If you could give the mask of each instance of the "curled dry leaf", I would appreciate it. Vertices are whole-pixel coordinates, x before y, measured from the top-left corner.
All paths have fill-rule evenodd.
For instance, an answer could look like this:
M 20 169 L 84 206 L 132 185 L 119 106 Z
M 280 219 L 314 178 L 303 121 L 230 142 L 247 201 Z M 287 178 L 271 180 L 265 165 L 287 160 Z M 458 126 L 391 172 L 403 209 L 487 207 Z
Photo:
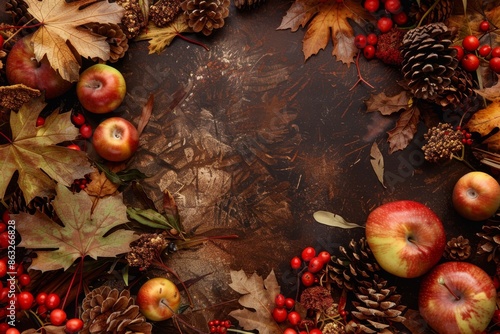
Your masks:
M 475 90 L 477 94 L 481 95 L 481 96 L 490 101 L 500 101 L 500 75 L 497 75 L 497 82 L 494 86 L 486 88 L 479 90 Z
M 137 128 L 139 137 L 141 135 L 150 118 L 152 114 L 154 102 L 154 94 L 150 94 L 148 100 L 142 109 L 141 116 L 139 120 Z
M 334 227 L 345 228 L 343 229 L 358 228 L 362 228 L 364 227 L 355 223 L 347 222 L 342 216 L 326 211 L 316 211 L 313 215 L 314 219 L 319 223 Z
M 398 112 L 407 107 L 411 102 L 411 97 L 408 91 L 404 90 L 399 93 L 393 96 L 388 96 L 383 92 L 375 95 L 371 95 L 369 99 L 365 102 L 367 107 L 367 112 L 372 112 L 379 111 L 383 115 L 390 115 L 393 113 Z
M 414 105 L 409 106 L 401 113 L 400 117 L 396 123 L 396 126 L 392 130 L 388 131 L 388 141 L 390 145 L 389 153 L 393 154 L 392 153 L 398 150 L 402 150 L 408 146 L 417 131 L 417 125 L 419 121 L 420 117 L 420 110 Z
M 467 123 L 466 128 L 471 132 L 475 132 L 479 133 L 482 137 L 487 137 L 482 143 L 486 144 L 489 150 L 496 152 L 500 152 L 500 132 L 492 134 L 500 129 L 500 100 L 495 100 L 485 108 L 474 113 L 471 118 Z
M 375 141 L 372 145 L 370 153 L 371 158 L 370 161 L 373 169 L 379 181 L 385 189 L 384 176 L 384 159 L 382 154 L 376 142 Z
M 32 99 L 41 95 L 41 93 L 38 89 L 34 89 L 24 85 L 25 84 L 15 84 L 17 85 L 4 86 L 0 86 L 0 106 L 3 108 L 16 111 L 20 109 L 23 104 L 28 102 Z

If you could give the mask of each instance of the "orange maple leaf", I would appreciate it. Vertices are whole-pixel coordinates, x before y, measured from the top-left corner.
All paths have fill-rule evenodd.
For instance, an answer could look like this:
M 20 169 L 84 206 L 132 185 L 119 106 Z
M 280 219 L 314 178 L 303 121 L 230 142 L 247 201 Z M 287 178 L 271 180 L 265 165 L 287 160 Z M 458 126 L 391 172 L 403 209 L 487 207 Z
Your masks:
M 335 1 L 307 0 L 296 0 L 292 5 L 283 18 L 281 24 L 277 29 L 280 30 L 291 29 L 292 32 L 297 31 L 300 27 L 304 27 L 309 23 L 308 27 L 303 39 L 303 52 L 306 60 L 310 57 L 326 47 L 331 39 L 334 47 L 332 53 L 337 59 L 348 65 L 354 62 L 354 58 L 358 51 L 354 44 L 354 32 L 348 20 L 351 19 L 356 22 L 360 22 L 364 19 L 370 19 L 367 11 L 363 9 L 359 1 L 345 1 L 340 3 Z

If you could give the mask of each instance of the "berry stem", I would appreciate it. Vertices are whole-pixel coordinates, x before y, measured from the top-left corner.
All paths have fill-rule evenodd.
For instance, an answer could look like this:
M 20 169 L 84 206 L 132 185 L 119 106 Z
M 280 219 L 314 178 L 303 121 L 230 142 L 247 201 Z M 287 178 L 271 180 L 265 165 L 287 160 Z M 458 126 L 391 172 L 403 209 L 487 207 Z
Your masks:
M 464 157 L 465 155 L 465 147 L 466 146 L 462 145 L 462 149 L 461 154 L 462 155 L 458 156 L 452 153 L 451 156 L 452 160 L 453 158 L 463 163 L 472 170 L 476 170 L 470 163 L 466 161 Z
M 417 25 L 417 27 L 420 27 L 424 20 L 434 9 L 441 0 L 435 0 L 435 1 L 424 14 Z
M 360 71 L 359 60 L 361 52 L 359 51 L 358 51 L 355 63 L 356 66 L 358 79 L 354 84 L 349 90 L 350 91 L 355 88 L 358 84 L 362 82 L 364 83 L 371 88 L 374 88 L 374 86 L 373 86 L 365 80 L 364 79 L 362 76 Z
M 70 282 L 65 296 L 61 306 L 61 310 L 65 308 L 68 297 L 75 281 L 76 275 L 80 272 L 82 276 L 83 272 L 83 257 L 81 257 L 79 262 L 75 269 L 75 271 L 73 274 Z M 82 280 L 81 279 L 78 285 L 78 290 L 77 295 L 78 295 L 80 290 L 80 286 L 82 282 Z

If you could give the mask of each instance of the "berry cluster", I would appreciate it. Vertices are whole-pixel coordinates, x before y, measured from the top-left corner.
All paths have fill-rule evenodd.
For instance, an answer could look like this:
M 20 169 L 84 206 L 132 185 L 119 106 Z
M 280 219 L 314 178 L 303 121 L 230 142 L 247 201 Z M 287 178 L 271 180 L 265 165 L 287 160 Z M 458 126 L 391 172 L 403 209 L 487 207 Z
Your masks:
M 473 143 L 472 134 L 465 129 L 464 129 L 460 126 L 458 126 L 456 127 L 457 131 L 461 131 L 462 135 L 462 143 L 465 145 L 472 145 Z
M 482 62 L 487 63 L 490 69 L 495 73 L 500 74 L 500 46 L 493 47 L 488 44 L 482 44 L 481 46 L 480 38 L 474 35 L 467 35 L 462 41 L 462 45 L 456 45 L 453 47 L 457 49 L 457 57 L 463 69 L 470 72 L 474 72 L 478 69 Z M 490 28 L 490 24 L 486 19 L 480 23 L 479 28 L 483 33 L 488 33 L 492 31 Z
M 232 324 L 230 320 L 212 320 L 208 322 L 208 324 L 210 333 L 217 333 L 222 334 L 226 333 L 228 329 L 232 326 Z
M 295 306 L 295 299 L 285 297 L 283 294 L 278 294 L 275 298 L 275 306 L 272 312 L 273 319 L 278 323 L 282 323 L 286 322 L 290 325 L 296 327 L 301 325 L 302 319 L 300 313 L 294 310 Z M 286 333 L 293 334 L 297 334 L 296 330 L 290 327 L 283 332 Z M 322 334 L 321 330 L 317 329 L 313 329 L 308 332 L 311 333 Z M 302 331 L 301 330 L 300 334 L 307 333 Z
M 86 178 L 83 178 L 74 180 L 71 186 L 71 191 L 74 192 L 80 192 L 80 191 L 85 189 L 90 181 L 91 180 Z
M 85 117 L 82 113 L 74 112 L 71 116 L 72 123 L 78 128 L 80 133 L 81 137 L 85 139 L 89 139 L 92 135 L 93 131 L 92 126 L 86 122 L 86 118 Z
M 302 274 L 301 279 L 302 284 L 307 287 L 311 286 L 317 282 L 317 278 L 315 274 L 321 271 L 324 267 L 331 259 L 331 255 L 326 251 L 322 251 L 317 254 L 314 248 L 309 246 L 303 249 L 300 257 L 296 256 L 291 259 L 290 264 L 292 269 L 297 270 L 301 270 Z

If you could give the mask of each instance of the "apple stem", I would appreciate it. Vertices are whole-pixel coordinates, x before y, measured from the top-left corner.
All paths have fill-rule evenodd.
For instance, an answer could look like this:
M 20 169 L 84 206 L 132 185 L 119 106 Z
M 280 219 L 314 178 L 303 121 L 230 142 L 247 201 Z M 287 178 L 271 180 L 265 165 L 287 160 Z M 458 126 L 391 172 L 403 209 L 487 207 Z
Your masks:
M 188 42 L 202 47 L 207 51 L 209 51 L 209 49 L 206 45 L 202 43 L 189 38 L 185 36 L 178 32 L 176 32 L 176 35 L 182 39 Z
M 448 285 L 446 283 L 443 278 L 439 278 L 438 281 L 438 283 L 444 286 L 450 293 L 451 294 L 454 296 L 457 301 L 461 299 L 456 293 L 452 291 Z

